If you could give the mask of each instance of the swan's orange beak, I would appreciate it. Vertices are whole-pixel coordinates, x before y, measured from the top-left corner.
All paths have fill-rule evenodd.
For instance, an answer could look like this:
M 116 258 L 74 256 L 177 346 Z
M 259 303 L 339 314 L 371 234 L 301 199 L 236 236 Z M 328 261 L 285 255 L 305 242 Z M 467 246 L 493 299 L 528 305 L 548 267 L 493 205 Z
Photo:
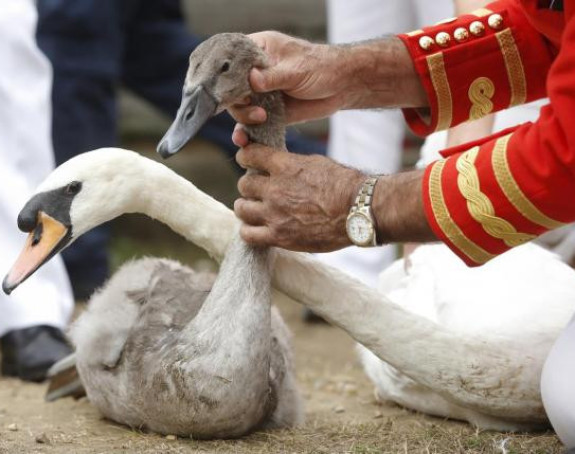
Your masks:
M 43 264 L 63 248 L 69 233 L 69 229 L 64 225 L 41 210 L 38 214 L 36 227 L 29 234 L 23 249 L 12 268 L 3 280 L 2 288 L 5 293 L 9 294 L 18 286 L 31 275 Z

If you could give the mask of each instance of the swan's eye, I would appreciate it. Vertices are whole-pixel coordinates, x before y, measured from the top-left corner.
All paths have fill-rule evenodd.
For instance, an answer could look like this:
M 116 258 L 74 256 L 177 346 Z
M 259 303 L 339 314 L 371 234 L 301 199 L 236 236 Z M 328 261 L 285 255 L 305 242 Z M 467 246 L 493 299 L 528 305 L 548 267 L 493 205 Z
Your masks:
M 69 195 L 75 195 L 79 193 L 81 189 L 82 185 L 80 181 L 74 181 L 70 183 L 65 187 L 65 193 Z
M 223 73 L 228 71 L 230 67 L 230 63 L 229 62 L 225 62 L 222 66 L 221 68 L 221 72 Z

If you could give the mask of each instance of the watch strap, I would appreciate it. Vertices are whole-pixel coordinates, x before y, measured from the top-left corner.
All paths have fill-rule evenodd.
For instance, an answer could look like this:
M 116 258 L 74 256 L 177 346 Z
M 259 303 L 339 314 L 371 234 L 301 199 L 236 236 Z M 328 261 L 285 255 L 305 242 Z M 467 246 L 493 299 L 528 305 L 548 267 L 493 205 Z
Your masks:
M 364 208 L 364 207 L 371 208 L 371 203 L 375 186 L 378 180 L 378 176 L 369 176 L 364 182 L 361 187 L 351 208 L 352 212 L 360 210 Z M 375 221 L 370 211 L 370 214 L 375 225 Z
M 373 240 L 371 245 L 375 247 L 378 243 L 377 238 L 378 233 L 376 220 L 371 208 L 374 190 L 380 176 L 372 175 L 365 180 L 360 188 L 353 204 L 350 210 L 350 215 L 357 212 L 361 212 L 365 215 L 368 216 L 372 224 L 374 233 Z

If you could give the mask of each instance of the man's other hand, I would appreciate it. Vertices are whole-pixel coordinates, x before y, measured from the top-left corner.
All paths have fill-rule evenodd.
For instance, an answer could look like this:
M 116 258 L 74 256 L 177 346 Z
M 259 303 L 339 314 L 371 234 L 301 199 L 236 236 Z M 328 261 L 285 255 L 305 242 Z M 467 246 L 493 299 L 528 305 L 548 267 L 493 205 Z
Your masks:
M 242 197 L 235 202 L 234 211 L 243 222 L 240 232 L 243 239 L 249 244 L 261 246 L 275 246 L 295 251 L 324 252 L 336 250 L 351 244 L 346 234 L 345 224 L 349 209 L 358 190 L 365 178 L 361 172 L 338 164 L 327 158 L 319 156 L 304 156 L 279 151 L 260 145 L 253 144 L 241 149 L 235 158 L 242 167 L 256 169 L 261 173 L 246 174 L 239 180 L 238 187 Z

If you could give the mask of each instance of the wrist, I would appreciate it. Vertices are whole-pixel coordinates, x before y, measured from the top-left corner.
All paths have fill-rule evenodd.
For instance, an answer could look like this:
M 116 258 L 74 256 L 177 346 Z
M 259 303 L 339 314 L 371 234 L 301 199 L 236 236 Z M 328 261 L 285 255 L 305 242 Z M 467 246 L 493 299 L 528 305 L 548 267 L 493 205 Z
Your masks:
M 423 207 L 422 186 L 423 169 L 391 175 L 381 176 L 375 188 L 372 203 L 372 209 L 377 230 L 377 238 L 379 243 L 406 242 L 424 242 L 437 240 L 427 221 Z

